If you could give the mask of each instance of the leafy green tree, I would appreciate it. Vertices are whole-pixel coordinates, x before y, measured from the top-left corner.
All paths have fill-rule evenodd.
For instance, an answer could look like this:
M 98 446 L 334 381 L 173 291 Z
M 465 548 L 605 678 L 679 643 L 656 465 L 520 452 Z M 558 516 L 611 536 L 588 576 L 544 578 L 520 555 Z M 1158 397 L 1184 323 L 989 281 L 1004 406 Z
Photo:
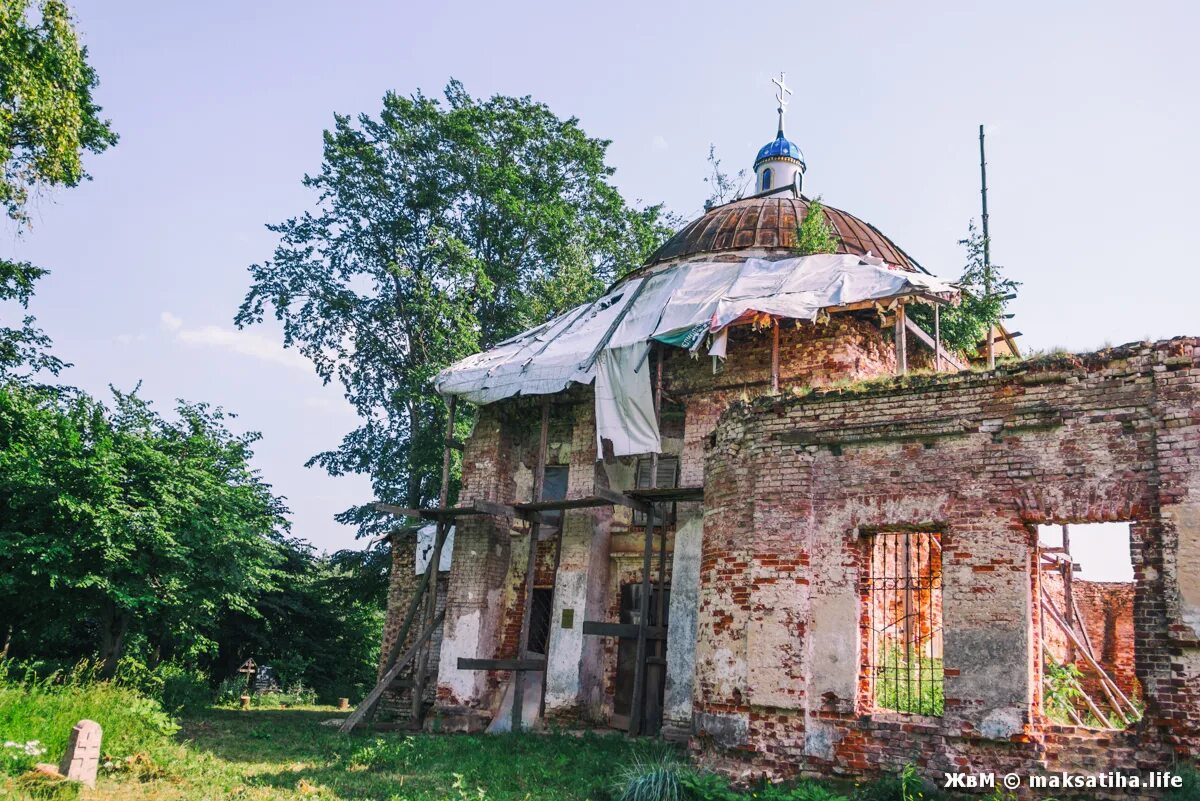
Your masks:
M 799 256 L 837 253 L 839 241 L 835 232 L 826 219 L 823 206 L 819 197 L 809 201 L 805 216 L 797 228 L 794 252 Z
M 32 315 L 23 314 L 19 327 L 0 326 L 0 380 L 26 380 L 39 371 L 44 371 L 56 376 L 67 364 L 50 354 L 50 338 L 36 326 L 36 320 Z M 46 271 L 27 262 L 15 262 L 0 258 L 0 301 L 18 305 L 25 310 L 32 296 L 35 282 L 45 275 Z
M 376 497 L 413 507 L 438 496 L 445 409 L 429 383 L 441 368 L 595 296 L 610 280 L 638 264 L 669 232 L 661 207 L 632 208 L 612 185 L 606 141 L 588 137 L 575 119 L 562 119 L 529 97 L 472 98 L 458 81 L 449 82 L 442 101 L 419 92 L 411 97 L 387 93 L 379 117 L 337 115 L 324 137 L 324 159 L 320 172 L 303 180 L 316 194 L 316 208 L 269 228 L 280 236 L 273 260 L 250 267 L 252 285 L 235 319 L 240 327 L 260 322 L 269 309 L 283 324 L 285 345 L 299 347 L 325 381 L 339 380 L 362 422 L 339 446 L 310 460 L 335 475 L 354 472 L 370 474 Z M 387 526 L 367 504 L 338 516 L 369 534 Z
M 209 671 L 217 679 L 229 678 L 248 657 L 260 665 L 272 665 L 285 687 L 299 681 L 316 690 L 321 698 L 330 702 L 339 697 L 361 698 L 375 683 L 386 604 L 386 570 L 391 558 L 387 548 L 339 552 L 331 556 L 315 555 L 307 544 L 288 541 L 277 587 L 259 597 L 252 612 L 232 611 L 223 618 L 218 632 L 219 654 Z
M 234 435 L 226 428 L 226 414 L 203 404 L 179 404 L 176 420 L 165 419 L 134 394 L 117 393 L 112 410 L 81 393 L 51 391 L 10 384 L 0 390 L 0 600 L 14 626 L 18 650 L 39 653 L 43 626 L 70 626 L 72 621 L 85 621 L 92 653 L 97 651 L 110 675 L 132 637 L 139 636 L 155 655 L 188 659 L 215 647 L 209 635 L 226 610 L 252 610 L 259 595 L 274 588 L 287 509 L 249 465 L 255 435 Z
M 0 200 L 10 217 L 25 222 L 24 207 L 31 191 L 40 186 L 74 186 L 87 177 L 81 158 L 83 151 L 99 153 L 116 143 L 117 138 L 91 94 L 99 82 L 75 33 L 67 6 L 60 0 L 42 0 L 35 9 L 29 0 L 0 0 L 0 164 L 2 168 Z
M 99 153 L 116 143 L 117 137 L 91 96 L 98 80 L 73 28 L 67 6 L 60 0 L 44 0 L 35 7 L 29 0 L 0 0 L 0 205 L 21 231 L 29 221 L 25 209 L 30 193 L 41 187 L 74 186 L 87 177 L 82 165 L 82 152 Z M 48 354 L 50 339 L 36 327 L 34 317 L 24 314 L 18 327 L 0 326 L 0 380 L 23 379 L 41 370 L 56 374 L 66 365 Z M 35 282 L 47 272 L 32 265 L 0 258 L 0 301 L 27 308 Z
M 958 243 L 965 247 L 967 261 L 962 273 L 955 283 L 961 290 L 961 305 L 941 308 L 939 321 L 941 338 L 948 349 L 964 354 L 973 355 L 977 353 L 979 344 L 986 336 L 989 326 L 999 324 L 1009 303 L 1021 284 L 1004 276 L 1002 267 L 984 262 L 984 241 L 973 220 L 969 222 L 967 237 Z M 909 311 L 914 320 L 928 332 L 933 332 L 933 312 L 927 306 L 912 306 Z

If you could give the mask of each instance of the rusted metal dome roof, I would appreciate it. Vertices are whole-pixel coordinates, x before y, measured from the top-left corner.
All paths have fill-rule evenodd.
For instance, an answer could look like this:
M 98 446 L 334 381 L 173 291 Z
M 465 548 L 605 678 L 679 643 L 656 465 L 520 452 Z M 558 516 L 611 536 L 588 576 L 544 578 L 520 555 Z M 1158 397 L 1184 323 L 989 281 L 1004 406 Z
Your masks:
M 782 255 L 789 253 L 794 246 L 797 226 L 807 213 L 809 198 L 779 193 L 758 195 L 716 207 L 680 230 L 648 258 L 645 266 L 690 257 L 739 251 L 777 251 Z M 869 253 L 891 265 L 915 272 L 926 272 L 919 264 L 875 227 L 844 211 L 823 206 L 825 219 L 837 237 L 839 253 L 862 255 Z

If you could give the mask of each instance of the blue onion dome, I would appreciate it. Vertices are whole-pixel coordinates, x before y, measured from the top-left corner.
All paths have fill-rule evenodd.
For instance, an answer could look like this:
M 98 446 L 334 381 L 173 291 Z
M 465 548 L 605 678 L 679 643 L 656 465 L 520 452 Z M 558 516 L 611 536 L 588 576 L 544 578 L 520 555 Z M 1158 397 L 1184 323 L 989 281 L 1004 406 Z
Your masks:
M 805 166 L 803 153 L 797 145 L 786 138 L 781 129 L 775 139 L 761 148 L 754 163 L 755 168 L 764 161 L 775 159 L 782 159 L 795 161 L 803 167 Z

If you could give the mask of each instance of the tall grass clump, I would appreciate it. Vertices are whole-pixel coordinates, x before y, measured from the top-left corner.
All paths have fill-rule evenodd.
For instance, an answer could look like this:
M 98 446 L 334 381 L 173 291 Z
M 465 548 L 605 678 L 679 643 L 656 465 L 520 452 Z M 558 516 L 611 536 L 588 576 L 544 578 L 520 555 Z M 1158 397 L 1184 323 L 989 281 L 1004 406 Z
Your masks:
M 629 763 L 621 769 L 616 782 L 614 796 L 619 801 L 684 801 L 683 780 L 689 769 L 671 751 L 662 750 L 646 754 L 635 754 Z
M 10 663 L 0 663 L 0 742 L 37 743 L 39 761 L 58 763 L 65 751 L 70 733 L 75 724 L 84 719 L 96 721 L 102 728 L 102 753 L 118 760 L 139 755 L 153 759 L 163 758 L 178 727 L 159 702 L 130 687 L 113 682 L 96 680 L 94 668 L 85 662 L 70 671 L 56 671 L 42 677 L 32 670 L 20 670 Z M 29 768 L 22 760 L 12 760 L 0 770 L 11 775 Z

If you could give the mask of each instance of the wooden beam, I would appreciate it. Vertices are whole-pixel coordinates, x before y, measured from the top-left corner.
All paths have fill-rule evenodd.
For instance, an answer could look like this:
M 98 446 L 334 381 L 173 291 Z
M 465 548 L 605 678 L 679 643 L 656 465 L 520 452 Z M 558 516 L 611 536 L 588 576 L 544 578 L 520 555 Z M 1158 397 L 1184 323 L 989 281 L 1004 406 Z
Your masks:
M 588 635 L 632 639 L 637 638 L 639 631 L 639 626 L 635 624 L 612 623 L 597 621 L 584 621 L 582 630 L 584 635 Z M 666 640 L 666 628 L 659 626 L 655 626 L 646 628 L 648 640 Z
M 458 669 L 471 671 L 482 670 L 498 670 L 520 672 L 528 671 L 532 672 L 545 671 L 547 660 L 530 658 L 522 659 L 498 659 L 466 658 L 460 657 L 457 662 Z
M 652 512 L 646 516 L 645 532 L 643 550 L 641 596 L 639 600 L 639 622 L 635 661 L 634 682 L 630 716 L 629 736 L 638 736 L 641 731 L 645 693 L 645 683 L 647 648 L 647 633 L 651 586 L 650 577 L 654 535 L 654 524 L 655 516 Z
M 618 505 L 630 508 L 636 511 L 649 514 L 651 510 L 650 504 L 626 494 L 615 491 L 605 487 L 595 486 L 593 489 L 594 494 L 599 497 L 607 500 L 614 505 Z
M 704 489 L 701 485 L 696 487 L 670 487 L 647 489 L 635 489 L 627 491 L 627 495 L 637 500 L 647 503 L 665 503 L 699 501 L 704 500 Z
M 400 659 L 396 660 L 378 683 L 343 723 L 339 730 L 342 733 L 349 733 L 368 713 L 374 709 L 383 694 L 402 669 L 415 657 L 417 652 L 444 618 L 444 609 L 436 615 L 432 624 L 425 629 Z
M 513 508 L 517 511 L 518 515 L 524 517 L 533 513 L 547 511 L 576 509 L 605 506 L 611 506 L 614 502 L 608 498 L 593 495 L 578 498 L 551 500 L 535 502 L 513 504 Z
M 940 372 L 942 368 L 942 351 L 940 335 L 940 305 L 934 305 L 934 340 L 935 362 L 935 372 Z
M 904 322 L 907 318 L 904 306 L 899 304 L 895 310 L 894 335 L 896 354 L 896 375 L 903 375 L 907 373 L 907 328 Z
M 381 503 L 374 503 L 374 509 L 378 512 L 400 517 L 408 517 L 423 518 L 428 510 L 408 508 L 404 508 L 389 504 Z
M 1099 673 L 1102 680 L 1112 681 L 1107 673 L 1091 654 L 1084 649 L 1076 634 L 1068 628 L 1062 618 L 1048 601 L 1045 589 L 1043 587 L 1041 603 L 1042 607 L 1060 627 L 1071 641 L 1078 647 L 1091 667 Z M 1122 701 L 1136 714 L 1137 709 L 1113 681 L 1113 688 L 1118 698 Z
M 947 362 L 960 371 L 968 369 L 963 363 L 940 347 L 940 340 L 931 336 L 917 324 L 905 315 L 904 322 L 907 329 L 926 345 L 935 351 L 935 359 L 940 353 L 940 360 Z

